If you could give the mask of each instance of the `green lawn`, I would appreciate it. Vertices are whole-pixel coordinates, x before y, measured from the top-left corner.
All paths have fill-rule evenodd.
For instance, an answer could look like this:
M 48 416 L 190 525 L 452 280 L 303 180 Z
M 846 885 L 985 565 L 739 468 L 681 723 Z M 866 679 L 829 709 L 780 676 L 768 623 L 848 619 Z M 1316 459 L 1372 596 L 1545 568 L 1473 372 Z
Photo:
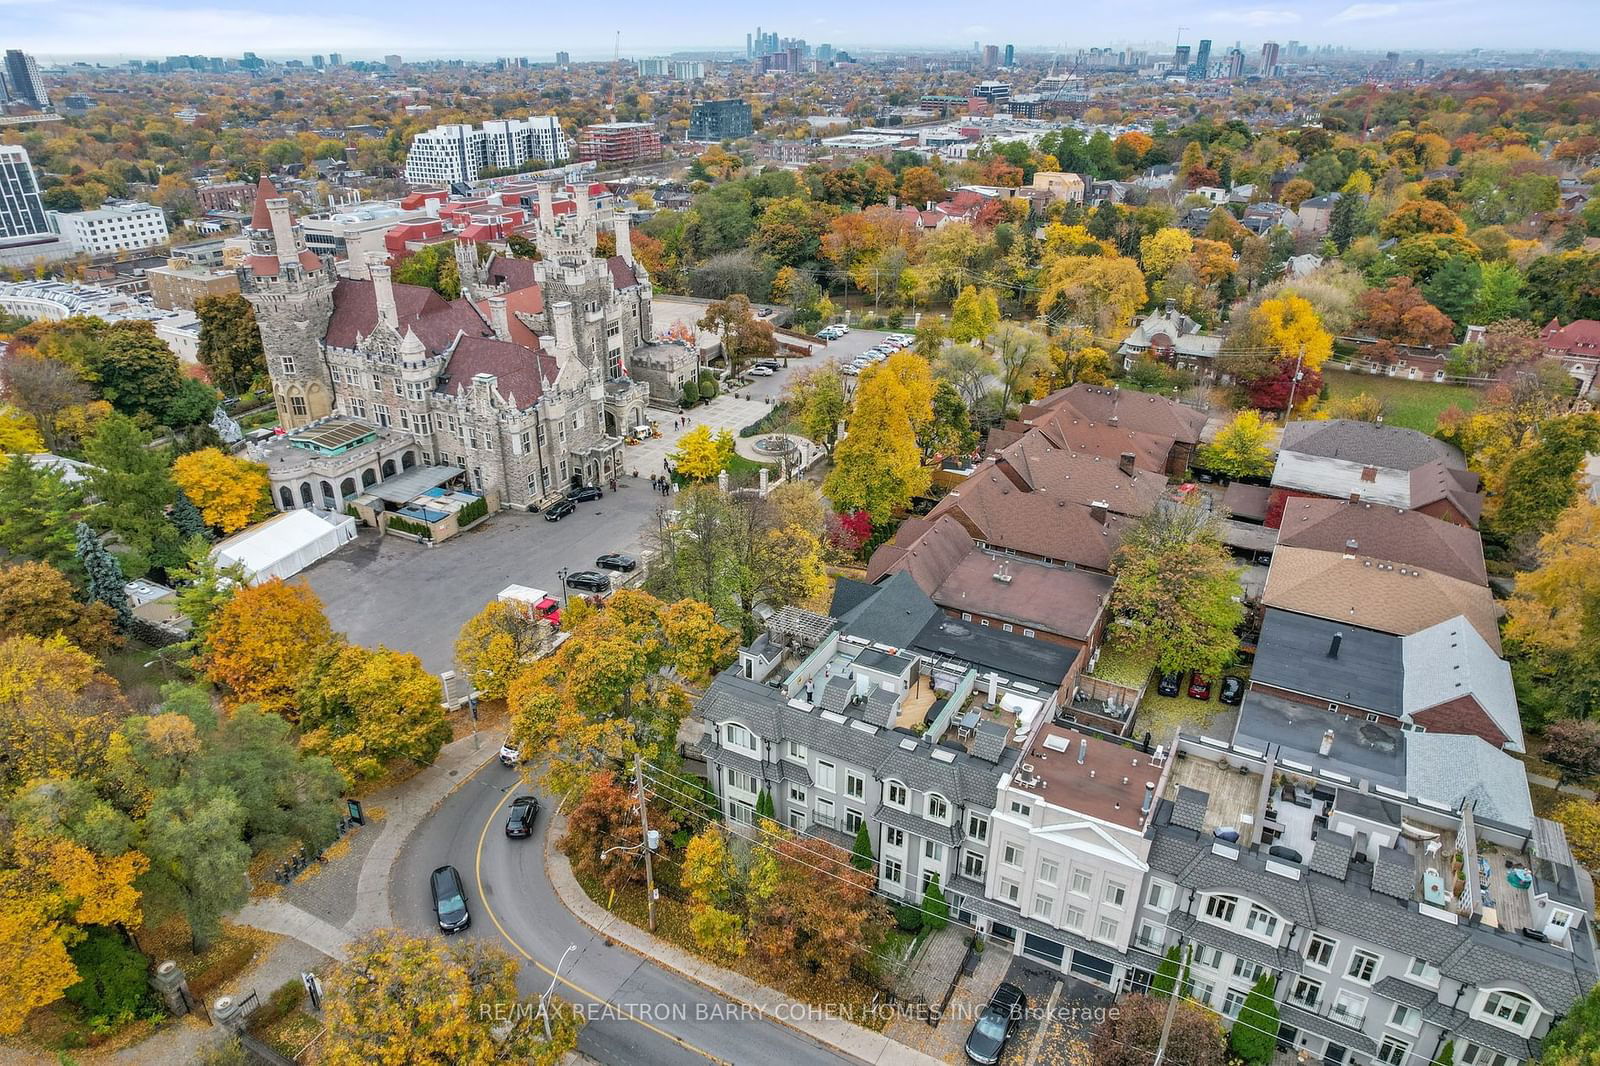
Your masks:
M 1346 371 L 1329 362 L 1323 370 L 1330 399 L 1349 397 L 1363 392 L 1377 397 L 1384 402 L 1386 423 L 1415 429 L 1427 433 L 1433 432 L 1439 414 L 1454 404 L 1466 412 L 1475 409 L 1482 397 L 1482 391 L 1471 386 L 1440 384 Z

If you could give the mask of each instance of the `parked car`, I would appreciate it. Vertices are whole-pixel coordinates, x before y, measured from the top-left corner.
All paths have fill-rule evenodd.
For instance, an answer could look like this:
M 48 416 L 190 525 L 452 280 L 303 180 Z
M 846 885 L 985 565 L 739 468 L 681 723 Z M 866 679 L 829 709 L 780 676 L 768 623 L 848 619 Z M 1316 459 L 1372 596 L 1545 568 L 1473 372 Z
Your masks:
M 539 800 L 533 795 L 519 795 L 512 801 L 508 818 L 505 827 L 505 833 L 508 838 L 526 838 L 530 836 L 539 810 Z
M 562 499 L 544 509 L 544 517 L 546 521 L 557 521 L 575 512 L 577 506 L 569 499 Z
M 781 369 L 782 364 L 778 361 L 774 359 L 760 359 L 753 362 L 753 366 L 765 367 L 775 371 Z
M 830 326 L 822 329 L 816 335 L 820 340 L 831 341 L 843 335 L 835 326 Z
M 1182 676 L 1180 672 L 1163 673 L 1158 682 L 1157 690 L 1159 695 L 1165 697 L 1177 697 L 1180 693 Z
M 1220 702 L 1226 705 L 1239 705 L 1242 701 L 1245 688 L 1244 679 L 1234 675 L 1227 675 L 1222 680 L 1218 698 Z
M 463 930 L 470 925 L 470 917 L 460 876 L 453 866 L 446 865 L 435 869 L 431 876 L 431 888 L 434 912 L 440 929 L 447 933 Z
M 502 765 L 509 767 L 515 767 L 521 760 L 520 748 L 509 743 L 504 743 L 500 750 L 498 758 Z
M 832 328 L 837 329 L 840 336 L 847 335 L 850 331 L 850 327 L 846 324 L 842 323 L 837 323 Z
M 567 587 L 595 593 L 607 592 L 611 590 L 611 579 L 604 573 L 597 571 L 577 571 L 567 575 L 566 582 Z
M 964 1049 L 968 1059 L 983 1066 L 992 1066 L 1000 1061 L 1007 1042 L 1026 1015 L 1026 996 L 1018 986 L 1005 982 L 1000 984 L 970 1030 Z
M 1191 680 L 1187 691 L 1188 697 L 1199 700 L 1209 700 L 1210 696 L 1212 683 L 1210 679 L 1200 674 L 1196 673 L 1191 676 Z
M 846 376 L 855 376 L 859 375 L 861 368 L 852 362 L 841 367 L 839 372 Z
M 764 365 L 756 364 L 747 368 L 746 372 L 747 376 L 760 377 L 764 377 L 773 376 L 776 371 L 772 368 Z
M 601 499 L 604 493 L 598 486 L 584 485 L 568 490 L 567 499 L 575 503 Z
M 623 572 L 631 572 L 637 568 L 637 560 L 630 556 L 620 553 L 608 553 L 597 558 L 595 564 L 598 568 Z

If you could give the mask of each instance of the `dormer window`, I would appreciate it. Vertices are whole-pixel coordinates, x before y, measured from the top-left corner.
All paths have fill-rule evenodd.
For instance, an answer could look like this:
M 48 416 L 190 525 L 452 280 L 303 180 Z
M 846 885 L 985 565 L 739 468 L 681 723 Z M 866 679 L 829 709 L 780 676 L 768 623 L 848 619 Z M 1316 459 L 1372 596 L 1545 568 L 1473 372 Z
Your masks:
M 722 743 L 724 747 L 744 750 L 753 754 L 756 750 L 756 744 L 754 736 L 748 728 L 738 723 L 730 723 L 723 724 L 722 731 Z
M 892 780 L 886 783 L 885 802 L 889 805 L 903 810 L 908 808 L 908 791 L 905 785 L 900 782 Z
M 949 817 L 949 807 L 947 801 L 940 795 L 936 793 L 929 793 L 926 802 L 926 816 L 931 820 L 947 824 Z
M 1532 1004 L 1529 999 L 1516 993 L 1507 991 L 1496 991 L 1489 994 L 1485 1000 L 1481 1012 L 1483 1017 L 1504 1027 L 1512 1029 L 1520 1029 L 1524 1028 L 1532 1012 Z

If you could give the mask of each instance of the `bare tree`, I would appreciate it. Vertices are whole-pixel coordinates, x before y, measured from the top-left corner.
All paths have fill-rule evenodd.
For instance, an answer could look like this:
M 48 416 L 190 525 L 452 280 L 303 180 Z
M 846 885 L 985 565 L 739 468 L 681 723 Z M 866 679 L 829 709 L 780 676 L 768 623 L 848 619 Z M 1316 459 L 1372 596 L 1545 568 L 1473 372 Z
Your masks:
M 1006 322 L 999 325 L 989 339 L 994 351 L 1001 388 L 1000 406 L 1003 414 L 1009 412 L 1012 400 L 1034 377 L 1048 366 L 1045 341 L 1039 334 L 1017 323 Z
M 35 419 L 48 450 L 55 451 L 58 442 L 57 421 L 62 411 L 89 400 L 89 391 L 73 369 L 62 361 L 32 353 L 10 356 L 0 366 L 0 380 L 10 401 Z

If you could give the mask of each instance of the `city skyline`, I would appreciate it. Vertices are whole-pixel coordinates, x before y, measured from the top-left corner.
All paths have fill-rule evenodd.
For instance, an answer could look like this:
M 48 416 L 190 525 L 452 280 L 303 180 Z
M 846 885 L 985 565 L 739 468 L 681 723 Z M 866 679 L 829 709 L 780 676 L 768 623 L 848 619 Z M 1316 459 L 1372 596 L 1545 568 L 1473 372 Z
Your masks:
M 10 23 L 8 43 L 39 55 L 41 62 L 148 57 L 179 51 L 226 55 L 250 50 L 267 57 L 341 50 L 350 58 L 378 57 L 387 52 L 414 53 L 418 59 L 478 58 L 511 52 L 550 57 L 558 47 L 581 61 L 609 58 L 620 27 L 624 56 L 693 49 L 743 54 L 749 11 L 706 7 L 685 18 L 666 17 L 658 6 L 625 1 L 604 25 L 578 11 L 550 10 L 525 42 L 502 38 L 490 45 L 472 23 L 442 24 L 422 4 L 362 4 L 335 15 L 307 0 L 288 0 L 270 10 L 235 10 L 211 4 L 153 0 L 111 6 L 97 0 L 0 0 Z M 1457 0 L 1410 0 L 1354 3 L 1334 0 L 1318 3 L 1239 5 L 1198 9 L 1148 2 L 1120 5 L 1087 30 L 1065 17 L 1036 20 L 1024 36 L 1051 45 L 1020 48 L 1022 55 L 1053 49 L 1111 45 L 1141 48 L 1172 47 L 1181 24 L 1185 40 L 1301 41 L 1368 50 L 1530 49 L 1568 52 L 1600 48 L 1600 34 L 1582 6 L 1569 0 L 1537 0 L 1514 11 Z M 776 19 L 769 28 L 783 35 L 859 49 L 966 50 L 974 39 L 1002 45 L 1023 35 L 1013 26 L 980 20 L 969 7 L 940 4 L 901 10 L 887 8 L 869 12 L 831 0 L 823 0 L 802 17 Z M 918 27 L 947 26 L 937 37 Z

